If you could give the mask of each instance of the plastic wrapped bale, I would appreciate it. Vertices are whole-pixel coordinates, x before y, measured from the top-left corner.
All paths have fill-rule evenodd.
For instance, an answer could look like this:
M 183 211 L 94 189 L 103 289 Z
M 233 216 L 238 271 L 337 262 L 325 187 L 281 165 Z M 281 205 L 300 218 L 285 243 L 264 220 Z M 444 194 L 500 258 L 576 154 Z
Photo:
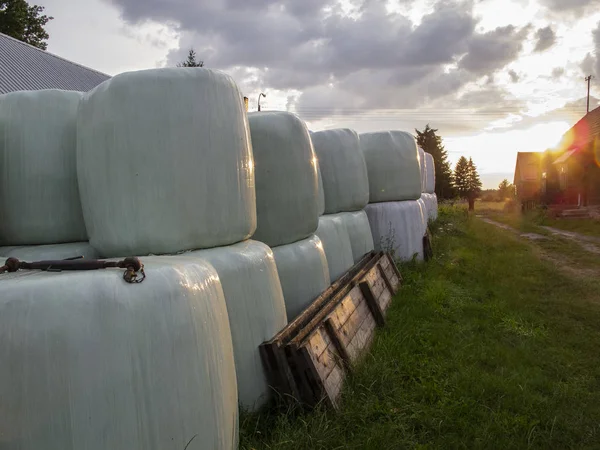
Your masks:
M 424 233 L 423 225 L 424 221 L 421 207 L 417 201 L 405 201 L 401 202 L 389 202 L 366 205 L 365 211 L 368 217 L 370 226 L 372 232 L 375 250 L 390 251 L 396 259 L 406 261 L 410 260 L 416 255 L 418 260 L 423 260 L 423 244 L 422 240 Z
M 429 208 L 424 200 L 422 196 L 417 201 L 421 209 L 422 225 L 422 234 L 423 236 L 426 232 L 428 224 Z
M 317 164 L 318 186 L 318 215 L 321 216 L 325 213 L 325 201 L 323 185 L 321 173 L 318 163 Z
M 421 192 L 426 192 L 426 167 L 425 154 L 424 150 L 420 147 L 419 148 L 419 162 L 421 174 Z
M 423 193 L 419 201 L 421 202 L 423 206 L 424 214 L 426 221 L 429 221 L 429 219 L 431 204 L 430 199 L 426 193 Z
M 77 163 L 82 206 L 91 244 L 105 257 L 113 256 L 173 253 L 185 250 L 227 245 L 247 239 L 255 231 L 256 219 L 253 161 L 246 115 L 241 95 L 235 83 L 228 75 L 215 71 L 196 68 L 169 68 L 148 70 L 120 74 L 103 83 L 84 96 L 79 109 Z
M 428 220 L 433 221 L 437 220 L 438 214 L 438 205 L 437 196 L 434 192 L 433 194 L 423 194 L 427 197 L 428 201 Z
M 288 322 L 293 320 L 317 297 L 330 285 L 330 279 L 327 261 L 322 243 L 318 237 L 314 235 L 306 239 L 294 243 L 272 248 L 284 296 Z
M 82 93 L 55 90 L 16 92 L 0 96 L 0 218 L 0 245 L 32 245 L 82 241 L 87 239 L 78 191 L 76 167 L 76 122 L 78 106 Z
M 367 253 L 373 250 L 374 248 L 373 240 L 368 218 L 365 211 L 361 210 L 362 211 L 340 213 L 332 215 L 339 218 L 344 224 L 347 230 L 350 240 L 354 263 L 356 263 Z
M 414 137 L 408 133 L 400 131 L 388 131 L 386 132 L 364 133 L 360 135 L 360 142 L 366 163 L 369 181 L 370 203 L 409 200 L 416 200 L 420 198 L 421 190 L 421 181 L 419 161 L 419 154 Z
M 435 193 L 435 168 L 434 159 L 432 155 L 428 153 L 425 153 L 425 163 L 426 173 L 425 192 L 431 194 Z
M 369 203 L 369 181 L 364 157 L 360 148 L 359 138 L 355 131 L 348 129 L 336 129 L 312 133 L 312 139 L 313 145 L 318 159 L 321 172 L 325 197 L 325 214 L 332 214 L 345 211 L 355 211 L 363 209 Z
M 318 185 L 317 162 L 309 134 L 304 122 L 293 114 L 285 112 L 260 112 L 248 114 L 252 140 L 252 145 L 256 169 L 257 228 L 253 238 L 273 247 L 291 243 L 307 238 L 317 229 L 319 208 L 318 201 L 319 196 Z
M 326 255 L 331 283 L 335 282 L 339 278 L 349 269 L 353 266 L 354 262 L 352 248 L 348 231 L 344 223 L 341 218 L 335 215 L 324 215 L 319 218 L 319 225 L 315 233 L 322 243 Z
M 9 257 L 13 257 L 23 261 L 29 262 L 47 260 L 59 260 L 80 257 L 88 259 L 97 259 L 99 256 L 97 251 L 87 242 L 79 242 L 75 243 L 60 244 L 36 246 L 26 246 L 0 247 L 0 254 Z
M 191 252 L 181 255 L 208 260 L 218 273 L 223 289 L 227 306 L 232 337 L 238 388 L 239 401 L 244 409 L 255 410 L 262 406 L 268 398 L 270 391 L 263 368 L 259 352 L 259 344 L 271 338 L 287 325 L 287 319 L 284 299 L 273 254 L 270 248 L 264 244 L 256 241 L 247 241 L 230 246 Z
M 318 188 L 318 215 L 321 216 L 325 213 L 325 199 L 324 194 L 322 177 L 319 162 L 317 157 L 317 166 Z M 311 138 L 312 143 L 312 137 L 315 133 L 309 130 L 309 135 Z M 313 147 L 314 150 L 314 144 Z
M 39 449 L 90 450 L 123 449 L 144 450 L 183 449 L 193 437 L 197 437 L 190 447 L 229 450 L 237 448 L 238 404 L 233 351 L 225 301 L 217 273 L 207 262 L 180 257 L 148 257 L 141 260 L 145 264 L 146 278 L 142 284 L 131 285 L 123 281 L 121 269 L 57 273 L 26 271 L 0 275 L 0 359 L 6 363 L 0 366 L 0 388 L 3 449 Z

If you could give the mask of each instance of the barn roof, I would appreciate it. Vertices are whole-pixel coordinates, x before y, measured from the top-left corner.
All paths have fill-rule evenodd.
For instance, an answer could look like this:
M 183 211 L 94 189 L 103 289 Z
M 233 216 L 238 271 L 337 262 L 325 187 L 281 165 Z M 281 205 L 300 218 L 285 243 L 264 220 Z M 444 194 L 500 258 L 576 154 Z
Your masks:
M 85 92 L 90 90 L 102 82 L 110 78 L 110 76 L 69 61 L 1 33 L 0 34 L 0 94 L 16 91 L 25 90 L 59 89 Z

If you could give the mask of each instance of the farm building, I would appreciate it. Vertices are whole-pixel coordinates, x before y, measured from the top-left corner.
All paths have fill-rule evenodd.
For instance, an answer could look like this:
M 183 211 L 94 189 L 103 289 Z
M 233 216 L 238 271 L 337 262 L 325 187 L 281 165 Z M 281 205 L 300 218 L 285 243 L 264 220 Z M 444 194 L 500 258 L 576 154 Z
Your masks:
M 577 207 L 584 207 L 600 205 L 600 107 L 588 113 L 563 135 L 559 146 L 555 149 L 544 152 L 518 152 L 514 180 L 518 198 L 524 206 L 534 203 L 544 198 L 547 203 L 559 205 Z

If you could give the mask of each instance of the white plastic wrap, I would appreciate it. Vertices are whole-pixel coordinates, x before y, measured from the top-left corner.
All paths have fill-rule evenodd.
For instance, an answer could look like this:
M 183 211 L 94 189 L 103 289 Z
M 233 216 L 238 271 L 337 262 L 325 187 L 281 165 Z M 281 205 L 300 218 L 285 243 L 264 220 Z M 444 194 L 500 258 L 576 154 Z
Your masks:
M 429 219 L 432 220 L 437 220 L 438 216 L 438 201 L 437 196 L 434 192 L 433 194 L 429 194 L 429 195 L 431 199 L 431 209 L 429 213 Z
M 14 257 L 20 260 L 28 262 L 47 260 L 59 260 L 81 256 L 87 259 L 97 259 L 99 256 L 97 251 L 87 242 L 78 242 L 74 243 L 34 246 L 22 246 L 0 247 L 0 255 L 7 257 Z
M 426 192 L 426 167 L 425 154 L 424 150 L 420 147 L 419 148 L 419 162 L 421 173 L 421 190 L 422 192 Z
M 354 262 L 352 248 L 349 235 L 346 227 L 341 218 L 336 215 L 324 215 L 319 218 L 319 225 L 315 234 L 321 241 L 326 255 L 331 283 L 335 282 L 339 278 L 349 269 L 353 266 Z
M 427 217 L 428 221 L 433 221 L 437 219 L 438 211 L 438 207 L 437 198 L 436 194 L 423 193 L 421 198 L 425 204 L 427 211 Z
M 318 188 L 318 215 L 321 216 L 325 213 L 325 199 L 323 185 L 322 177 L 319 162 L 317 157 L 317 166 Z M 315 133 L 309 130 L 309 135 L 311 138 L 311 144 L 312 142 L 312 137 Z M 314 144 L 313 149 L 314 151 Z M 316 153 L 315 156 L 316 158 Z
M 322 243 L 317 236 L 313 235 L 308 238 L 294 243 L 272 248 L 284 296 L 288 322 L 293 320 L 319 295 L 330 285 L 330 279 L 327 261 Z
M 76 121 L 78 105 L 81 97 L 80 93 L 55 90 L 16 92 L 0 96 L 0 245 L 35 245 L 88 240 L 78 192 L 76 166 Z
M 147 277 L 142 284 L 130 285 L 123 280 L 121 269 L 53 273 L 28 271 L 0 275 L 0 361 L 0 416 L 2 420 L 2 448 L 11 449 L 103 450 L 110 449 L 149 450 L 182 449 L 196 435 L 189 448 L 229 450 L 237 448 L 238 418 L 237 390 L 231 336 L 223 292 L 216 272 L 207 262 L 180 257 L 148 257 L 143 259 Z
M 232 244 L 246 239 L 255 231 L 256 219 L 253 162 L 247 120 L 240 92 L 232 79 L 221 72 L 197 68 L 166 68 L 120 74 L 101 84 L 83 98 L 79 109 L 77 163 L 82 206 L 91 244 L 105 256 L 160 254 Z
M 421 209 L 422 222 L 422 226 L 423 234 L 425 234 L 428 224 L 429 208 L 426 203 L 422 195 L 417 201 Z
M 218 273 L 223 289 L 227 306 L 232 337 L 238 388 L 239 402 L 247 410 L 255 410 L 264 404 L 271 392 L 267 382 L 259 352 L 259 344 L 271 338 L 287 325 L 287 319 L 284 299 L 273 253 L 269 247 L 257 241 L 248 240 L 231 246 L 191 252 L 181 255 L 208 260 Z
M 321 216 L 325 213 L 325 201 L 323 185 L 321 173 L 319 166 L 317 161 L 318 189 L 318 215 Z
M 423 259 L 423 246 L 422 239 L 425 234 L 423 213 L 420 204 L 416 201 L 404 201 L 402 202 L 389 202 L 370 204 L 365 208 L 369 221 L 373 237 L 374 246 L 376 250 L 391 251 L 396 259 L 407 261 L 412 259 L 415 254 L 419 260 Z
M 420 198 L 421 190 L 421 179 L 419 161 L 419 154 L 414 137 L 408 133 L 400 131 L 388 131 L 386 132 L 364 133 L 360 135 L 360 142 L 366 163 L 369 181 L 370 203 L 409 200 L 416 200 Z
M 374 248 L 373 240 L 368 218 L 365 211 L 361 210 L 362 211 L 340 213 L 333 215 L 340 218 L 346 227 L 350 240 L 354 263 L 358 262 L 365 254 L 373 250 Z
M 258 112 L 248 114 L 252 139 L 252 145 L 256 169 L 256 189 L 257 227 L 253 239 L 263 242 L 272 247 L 292 243 L 306 238 L 312 234 L 318 226 L 319 200 L 317 162 L 309 134 L 305 124 L 296 115 L 285 112 Z
M 314 149 L 318 159 L 322 177 L 325 200 L 325 214 L 332 214 L 344 211 L 355 211 L 363 209 L 369 201 L 369 181 L 364 157 L 360 148 L 359 138 L 355 131 L 348 129 L 335 129 L 312 133 L 312 140 Z
M 435 170 L 434 159 L 432 155 L 428 153 L 425 153 L 425 167 L 426 171 L 425 192 L 431 194 L 435 193 Z

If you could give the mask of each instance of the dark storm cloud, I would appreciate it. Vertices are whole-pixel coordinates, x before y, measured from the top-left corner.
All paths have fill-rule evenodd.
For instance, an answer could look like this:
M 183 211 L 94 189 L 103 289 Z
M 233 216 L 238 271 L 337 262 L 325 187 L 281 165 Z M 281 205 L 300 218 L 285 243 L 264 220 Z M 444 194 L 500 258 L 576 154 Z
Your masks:
M 468 50 L 468 54 L 460 61 L 459 66 L 471 72 L 482 75 L 494 72 L 496 70 L 500 69 L 516 59 L 522 49 L 523 44 L 530 30 L 530 26 L 519 29 L 511 25 L 503 27 L 499 27 L 492 31 L 482 34 L 474 35 L 469 44 Z
M 303 92 L 299 97 L 288 98 L 287 107 L 314 119 L 335 115 L 351 115 L 359 111 L 382 109 L 405 109 L 416 108 L 434 100 L 458 95 L 462 88 L 484 75 L 490 75 L 517 58 L 530 28 L 503 27 L 484 34 L 476 33 L 477 20 L 473 14 L 473 0 L 440 0 L 417 26 L 401 13 L 389 12 L 382 0 L 351 0 L 357 14 L 346 15 L 336 0 L 112 0 L 120 9 L 124 18 L 132 23 L 149 19 L 177 24 L 181 33 L 179 49 L 170 53 L 167 59 L 170 66 L 184 59 L 188 48 L 194 47 L 198 55 L 208 66 L 233 71 L 243 90 L 270 89 L 286 90 L 293 89 Z M 405 0 L 405 4 L 409 5 L 415 0 Z M 251 73 L 243 67 L 255 68 Z
M 542 52 L 548 49 L 554 45 L 556 41 L 556 35 L 554 31 L 551 26 L 548 26 L 543 28 L 538 29 L 535 36 L 537 41 L 534 51 L 537 52 Z

